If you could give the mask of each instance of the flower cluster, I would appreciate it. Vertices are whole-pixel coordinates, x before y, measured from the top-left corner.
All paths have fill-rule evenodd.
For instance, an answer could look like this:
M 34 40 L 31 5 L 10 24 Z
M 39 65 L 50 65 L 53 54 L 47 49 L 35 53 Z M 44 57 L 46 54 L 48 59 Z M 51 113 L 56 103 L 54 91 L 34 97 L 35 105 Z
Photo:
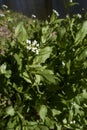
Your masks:
M 32 41 L 27 39 L 26 41 L 27 45 L 27 50 L 29 50 L 33 52 L 38 55 L 39 53 L 39 48 L 38 50 L 39 46 L 39 45 L 37 41 L 36 40 Z

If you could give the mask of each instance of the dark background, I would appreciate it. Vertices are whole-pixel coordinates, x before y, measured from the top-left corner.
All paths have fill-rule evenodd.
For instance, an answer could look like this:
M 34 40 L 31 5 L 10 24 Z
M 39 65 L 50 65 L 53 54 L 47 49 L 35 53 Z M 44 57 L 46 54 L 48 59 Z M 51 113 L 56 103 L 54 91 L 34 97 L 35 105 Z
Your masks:
M 5 0 L 5 1 L 5 3 L 9 8 L 10 9 L 14 11 L 22 12 L 22 13 L 27 15 L 27 16 L 31 17 L 32 14 L 35 14 L 37 17 L 38 18 L 44 19 L 48 17 L 48 14 L 49 16 L 52 12 L 52 9 L 54 9 L 58 11 L 60 15 L 60 17 L 65 17 L 66 13 L 67 13 L 65 8 L 64 4 L 64 0 Z M 73 0 L 73 2 L 78 2 L 79 4 L 80 5 L 76 5 L 69 10 L 69 12 L 71 15 L 74 14 L 80 13 L 80 14 L 85 12 L 87 9 L 87 0 Z M 70 0 L 65 0 L 65 1 L 69 1 Z M 4 1 L 4 0 L 1 0 L 3 1 Z

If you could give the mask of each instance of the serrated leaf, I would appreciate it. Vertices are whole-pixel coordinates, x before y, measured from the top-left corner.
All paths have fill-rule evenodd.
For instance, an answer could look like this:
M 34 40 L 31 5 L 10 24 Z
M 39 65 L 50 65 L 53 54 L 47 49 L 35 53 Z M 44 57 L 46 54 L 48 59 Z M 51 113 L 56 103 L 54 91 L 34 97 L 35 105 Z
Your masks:
M 46 105 L 41 105 L 39 112 L 40 118 L 44 121 L 47 114 L 47 109 Z

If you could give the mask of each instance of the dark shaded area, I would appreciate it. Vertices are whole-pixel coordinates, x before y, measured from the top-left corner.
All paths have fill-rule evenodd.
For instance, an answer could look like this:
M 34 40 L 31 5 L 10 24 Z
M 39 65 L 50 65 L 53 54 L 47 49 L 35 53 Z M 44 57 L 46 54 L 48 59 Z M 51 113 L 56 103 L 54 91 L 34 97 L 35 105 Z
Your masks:
M 47 18 L 47 16 L 51 13 L 52 5 L 51 0 L 8 0 L 6 3 L 6 4 L 9 8 L 10 9 L 14 11 L 23 12 L 21 13 L 25 14 L 30 17 L 32 16 L 32 14 L 36 15 L 38 19 L 39 18 L 43 19 Z
M 60 15 L 60 17 L 65 17 L 65 16 L 67 13 L 64 3 L 64 0 L 4 0 L 0 0 L 0 9 L 2 5 L 2 4 L 6 4 L 8 7 L 10 9 L 14 11 L 21 12 L 26 15 L 30 17 L 31 17 L 33 13 L 35 16 L 36 14 L 37 18 L 43 19 L 46 19 L 48 16 L 49 15 L 52 13 L 52 9 L 54 9 L 58 11 Z M 83 0 L 73 0 L 73 2 L 77 2 L 80 4 L 76 5 L 69 10 L 70 15 L 79 13 L 81 14 L 85 12 L 86 12 L 87 8 L 87 0 L 81 1 Z M 69 2 L 69 0 L 65 0 L 67 2 Z

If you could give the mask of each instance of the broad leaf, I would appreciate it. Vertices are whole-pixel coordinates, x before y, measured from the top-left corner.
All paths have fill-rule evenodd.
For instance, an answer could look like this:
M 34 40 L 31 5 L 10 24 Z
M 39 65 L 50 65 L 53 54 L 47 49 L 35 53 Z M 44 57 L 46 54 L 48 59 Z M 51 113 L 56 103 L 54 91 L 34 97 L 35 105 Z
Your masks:
M 81 42 L 82 42 L 85 37 L 87 34 L 87 21 L 84 21 L 84 22 L 81 28 L 77 34 L 76 33 L 75 44 L 77 45 Z
M 47 109 L 46 105 L 41 105 L 39 112 L 40 118 L 44 121 L 47 114 Z
M 15 30 L 15 37 L 18 38 L 19 41 L 21 42 L 26 41 L 27 37 L 27 33 L 25 28 L 23 22 L 20 22 L 17 26 Z
M 14 116 L 15 112 L 14 108 L 11 106 L 10 106 L 6 108 L 6 113 L 7 115 Z
M 40 50 L 40 54 L 37 56 L 35 58 L 33 62 L 33 64 L 38 64 L 45 63 L 45 61 L 49 58 L 52 51 L 52 47 L 46 47 Z

